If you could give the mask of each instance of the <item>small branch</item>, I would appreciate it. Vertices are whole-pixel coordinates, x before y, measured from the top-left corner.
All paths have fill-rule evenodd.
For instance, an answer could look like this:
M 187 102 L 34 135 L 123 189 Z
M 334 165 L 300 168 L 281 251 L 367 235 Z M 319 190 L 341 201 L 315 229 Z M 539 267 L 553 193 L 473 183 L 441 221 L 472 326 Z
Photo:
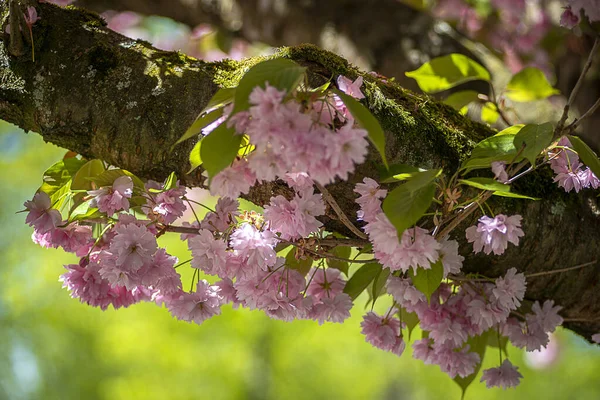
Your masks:
M 557 138 L 561 135 L 563 131 L 564 125 L 568 117 L 568 113 L 583 83 L 585 75 L 586 75 L 592 64 L 594 55 L 596 51 L 600 45 L 600 37 L 596 37 L 594 44 L 582 71 L 576 84 L 570 95 L 566 105 L 565 106 L 561 118 L 555 128 L 554 137 Z
M 479 208 L 475 205 L 486 202 L 492 195 L 492 191 L 486 191 L 479 200 L 473 202 L 463 209 L 463 212 L 451 221 L 449 225 L 436 235 L 436 238 L 442 238 L 446 236 L 454 229 L 465 219 L 473 212 Z
M 543 276 L 566 272 L 583 268 L 589 266 L 595 265 L 597 262 L 597 260 L 593 260 L 593 261 L 582 264 L 576 266 L 559 269 L 540 272 L 526 275 L 527 278 Z
M 9 51 L 11 55 L 16 56 L 21 56 L 25 53 L 23 38 L 21 32 L 21 21 L 22 13 L 16 0 L 10 0 L 10 13 L 9 17 L 10 25 L 10 31 Z
M 362 239 L 367 239 L 367 235 L 354 225 L 345 214 L 333 197 L 329 192 L 324 186 L 320 184 L 315 182 L 315 184 L 327 202 L 335 212 L 338 217 L 343 224 L 353 233 L 358 237 Z
M 600 108 L 600 97 L 590 108 L 587 112 L 586 112 L 579 118 L 574 120 L 567 128 L 569 132 L 573 132 L 581 122 L 583 120 L 591 116 L 594 112 Z

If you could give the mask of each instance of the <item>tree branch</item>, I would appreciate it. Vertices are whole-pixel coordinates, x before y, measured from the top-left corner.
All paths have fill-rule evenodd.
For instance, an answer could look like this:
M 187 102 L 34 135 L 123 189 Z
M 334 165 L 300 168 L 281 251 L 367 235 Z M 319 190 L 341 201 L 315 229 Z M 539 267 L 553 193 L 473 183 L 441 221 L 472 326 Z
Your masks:
M 172 170 L 189 186 L 202 184 L 201 171 L 189 176 L 187 156 L 195 140 L 185 141 L 170 152 L 170 147 L 186 130 L 219 86 L 233 86 L 249 66 L 258 61 L 205 63 L 181 54 L 161 51 L 142 41 L 134 41 L 109 30 L 96 15 L 77 9 L 64 9 L 45 3 L 36 7 L 41 19 L 32 27 L 37 61 L 32 62 L 28 54 L 18 57 L 10 56 L 7 50 L 9 39 L 6 34 L 0 44 L 0 118 L 42 135 L 45 140 L 77 152 L 89 158 L 100 158 L 145 178 L 163 180 Z M 386 133 L 387 158 L 390 163 L 405 163 L 425 168 L 443 168 L 447 174 L 452 174 L 476 142 L 494 133 L 487 127 L 468 120 L 450 107 L 406 90 L 394 83 L 386 83 L 349 65 L 344 59 L 310 45 L 282 49 L 276 56 L 290 58 L 308 67 L 310 79 L 315 85 L 340 74 L 354 79 L 361 73 L 364 77 L 365 103 L 380 122 Z M 455 234 L 465 258 L 464 271 L 498 277 L 513 265 L 528 275 L 546 271 L 548 266 L 577 265 L 591 259 L 600 259 L 600 207 L 594 194 L 586 191 L 566 194 L 552 183 L 550 169 L 542 166 L 513 184 L 515 191 L 543 199 L 537 203 L 501 198 L 491 204 L 496 213 L 522 214 L 525 234 L 519 247 L 512 246 L 500 257 L 473 254 L 463 235 Z M 596 288 L 600 273 L 592 267 L 568 273 L 539 276 L 528 283 L 527 297 L 542 300 L 551 298 L 565 308 L 565 313 L 575 319 L 566 326 L 587 337 L 600 330 L 600 293 Z M 379 178 L 380 156 L 371 148 L 366 160 L 347 181 L 334 183 L 327 188 L 345 215 L 354 218 L 358 208 L 355 202 L 354 185 L 366 176 Z M 271 183 L 253 188 L 247 198 L 259 204 L 266 204 L 276 194 L 290 195 L 289 188 L 282 184 Z M 354 237 L 351 231 L 333 215 L 322 219 L 327 230 Z M 2 33 L 8 17 L 8 7 L 4 1 L 0 6 Z M 455 232 L 474 223 L 480 215 L 473 211 Z

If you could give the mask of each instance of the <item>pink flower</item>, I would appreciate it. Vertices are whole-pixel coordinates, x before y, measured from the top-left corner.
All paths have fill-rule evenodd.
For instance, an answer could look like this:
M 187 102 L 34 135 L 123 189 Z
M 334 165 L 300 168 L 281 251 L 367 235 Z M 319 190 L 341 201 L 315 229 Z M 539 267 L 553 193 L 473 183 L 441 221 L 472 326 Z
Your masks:
M 324 269 L 320 268 L 314 269 L 309 273 L 312 278 L 307 290 L 307 295 L 314 297 L 315 301 L 320 301 L 325 298 L 333 298 L 342 293 L 346 283 L 345 280 L 340 277 L 341 272 L 339 270 L 331 268 Z
M 165 302 L 169 311 L 175 318 L 189 322 L 193 322 L 199 324 L 215 315 L 219 315 L 221 311 L 220 307 L 221 297 L 219 293 L 221 289 L 217 286 L 211 286 L 206 280 L 202 280 L 197 283 L 196 291 L 192 293 L 181 292 L 173 296 Z
M 563 323 L 563 318 L 557 313 L 563 308 L 559 306 L 554 306 L 554 300 L 546 300 L 541 307 L 537 300 L 532 306 L 533 316 L 529 313 L 527 321 L 530 322 L 537 322 L 542 328 L 545 332 L 554 332 L 555 329 Z
M 239 214 L 238 208 L 240 203 L 236 200 L 231 199 L 227 197 L 223 197 L 218 200 L 215 208 L 215 212 L 208 213 L 202 221 L 200 227 L 206 230 L 223 232 L 227 231 L 230 225 L 236 222 L 236 218 Z
M 213 177 L 210 186 L 210 193 L 215 196 L 228 197 L 235 200 L 240 194 L 247 193 L 252 185 L 256 182 L 256 178 L 253 172 L 248 167 L 248 162 L 244 159 L 239 159 L 234 161 L 232 165 L 226 168 Z
M 563 13 L 561 14 L 560 21 L 560 25 L 565 28 L 570 29 L 574 28 L 579 22 L 579 16 L 573 13 L 571 9 L 571 6 L 567 6 L 566 8 L 565 6 Z
M 363 94 L 360 89 L 363 83 L 363 77 L 359 76 L 353 83 L 349 78 L 339 75 L 337 81 L 337 83 L 340 90 L 348 95 L 353 97 L 357 99 L 362 99 L 366 97 Z
M 146 228 L 133 223 L 125 225 L 115 226 L 114 230 L 115 236 L 111 242 L 109 248 L 109 252 L 113 254 L 115 258 L 115 266 L 124 271 L 133 272 L 139 270 L 144 264 L 151 263 L 153 254 L 157 251 L 157 244 L 155 236 Z
M 577 13 L 582 9 L 586 15 L 587 15 L 591 22 L 600 21 L 600 1 L 596 0 L 568 0 L 567 3 L 569 3 L 573 10 Z
M 293 173 L 287 173 L 282 177 L 286 184 L 297 191 L 303 191 L 312 188 L 314 184 L 312 180 L 306 172 L 297 172 Z
M 129 210 L 129 203 L 128 199 L 132 197 L 133 191 L 133 182 L 130 176 L 121 176 L 114 181 L 112 187 L 103 187 L 99 189 L 87 192 L 94 197 L 90 203 L 90 207 L 97 207 L 100 212 L 104 212 L 109 216 L 120 210 Z
M 161 295 L 166 295 L 175 293 L 181 290 L 182 284 L 180 276 L 174 268 L 178 258 L 168 255 L 164 248 L 159 248 L 152 258 L 151 262 L 137 272 L 141 279 L 141 284 L 148 287 L 152 287 L 160 292 Z
M 505 169 L 506 162 L 492 162 L 491 167 L 493 173 L 494 173 L 495 177 L 499 182 L 503 183 L 507 183 L 508 181 L 508 175 Z
M 423 338 L 425 339 L 418 340 L 413 343 L 413 358 L 421 360 L 426 364 L 431 364 L 432 362 L 431 358 L 432 354 L 431 340 L 427 338 Z
M 177 182 L 176 186 L 173 188 L 157 194 L 150 194 L 150 198 L 147 205 L 143 206 L 142 209 L 151 220 L 156 220 L 166 225 L 171 224 L 185 213 L 186 207 L 181 198 L 186 194 L 186 188 Z M 146 188 L 162 189 L 163 185 L 153 181 L 148 181 Z
M 518 246 L 519 242 L 519 237 L 523 236 L 524 232 L 520 229 L 522 216 L 518 215 L 508 217 L 502 214 L 498 214 L 494 219 L 486 216 L 480 217 L 478 225 L 467 228 L 466 232 L 466 236 L 469 242 L 473 243 L 474 252 L 477 253 L 483 250 L 487 255 L 492 252 L 497 255 L 502 254 L 508 246 L 508 241 Z
M 441 370 L 446 373 L 452 378 L 459 376 L 464 378 L 470 375 L 474 372 L 475 368 L 480 362 L 480 357 L 477 353 L 469 352 L 470 348 L 468 344 L 458 352 L 448 346 L 442 346 L 434 349 L 434 352 L 431 356 L 433 363 L 439 365 Z
M 520 273 L 517 274 L 517 270 L 511 267 L 503 278 L 499 278 L 495 280 L 496 287 L 492 291 L 494 297 L 500 307 L 508 311 L 517 309 L 520 305 L 526 290 L 526 282 L 524 274 Z
M 488 389 L 494 387 L 501 387 L 504 389 L 518 386 L 520 379 L 524 377 L 518 372 L 518 368 L 512 365 L 508 359 L 505 359 L 500 367 L 484 370 L 480 382 L 486 382 L 486 386 Z
M 34 24 L 40 19 L 37 14 L 37 12 L 35 8 L 31 6 L 27 6 L 27 12 L 24 16 L 26 23 L 30 29 L 31 29 Z
M 198 268 L 209 274 L 223 276 L 223 271 L 225 267 L 227 256 L 227 245 L 223 240 L 215 239 L 213 233 L 205 229 L 201 229 L 200 234 L 188 240 L 188 245 L 193 257 L 191 263 L 192 268 Z
M 554 178 L 554 182 L 558 183 L 558 186 L 564 188 L 566 192 L 570 192 L 571 190 L 575 190 L 575 192 L 579 192 L 583 186 L 578 174 L 570 171 L 558 173 L 556 177 Z
M 591 336 L 591 340 L 596 343 L 600 343 L 600 333 L 597 333 Z
M 385 198 L 387 194 L 387 190 L 381 189 L 377 182 L 370 178 L 367 177 L 363 179 L 363 183 L 357 183 L 355 187 L 354 192 L 358 193 L 360 196 L 356 201 L 360 206 L 361 209 L 358 214 L 358 218 L 366 222 L 373 222 L 378 214 L 382 213 L 381 206 L 381 199 Z
M 383 350 L 392 352 L 397 355 L 401 355 L 404 349 L 405 345 L 400 333 L 400 320 L 393 318 L 387 318 L 381 317 L 373 312 L 368 312 L 363 318 L 361 325 L 362 329 L 361 333 L 365 335 L 365 340 L 373 346 Z
M 290 202 L 281 195 L 271 198 L 270 204 L 265 207 L 264 216 L 269 223 L 269 229 L 274 232 L 279 232 L 282 238 L 287 240 L 305 237 L 319 229 L 323 224 L 316 217 L 325 213 L 325 207 L 320 194 L 314 194 L 311 187 L 300 194 L 296 194 Z
M 23 204 L 29 211 L 29 212 L 26 218 L 26 223 L 34 228 L 40 235 L 53 230 L 61 223 L 62 219 L 61 215 L 59 211 L 51 208 L 51 201 L 49 196 L 44 192 L 37 192 L 31 201 L 27 201 Z
M 240 256 L 245 259 L 249 267 L 253 270 L 260 269 L 265 270 L 275 264 L 277 257 L 274 248 L 278 240 L 273 233 L 269 231 L 260 231 L 251 224 L 245 223 L 235 230 L 231 236 L 230 242 L 231 246 L 236 252 Z
M 413 312 L 418 305 L 428 302 L 426 296 L 412 285 L 409 279 L 403 279 L 392 275 L 388 278 L 387 287 L 387 292 L 392 295 L 394 299 L 398 304 L 409 312 Z
M 461 270 L 464 259 L 464 256 L 459 255 L 458 250 L 459 245 L 457 241 L 444 238 L 440 241 L 441 247 L 439 251 L 444 270 L 444 278 L 451 274 L 458 274 Z
M 345 293 L 340 293 L 332 297 L 323 297 L 321 303 L 316 304 L 313 308 L 312 315 L 319 323 L 320 326 L 326 321 L 330 321 L 336 323 L 341 323 L 350 317 L 350 310 L 352 307 L 352 301 L 349 295 Z
M 285 90 L 280 91 L 267 83 L 264 89 L 258 86 L 254 88 L 250 94 L 249 99 L 250 104 L 252 104 L 251 111 L 252 115 L 259 115 L 263 118 L 268 118 L 272 117 L 274 113 L 278 112 L 279 106 L 282 102 L 286 94 Z

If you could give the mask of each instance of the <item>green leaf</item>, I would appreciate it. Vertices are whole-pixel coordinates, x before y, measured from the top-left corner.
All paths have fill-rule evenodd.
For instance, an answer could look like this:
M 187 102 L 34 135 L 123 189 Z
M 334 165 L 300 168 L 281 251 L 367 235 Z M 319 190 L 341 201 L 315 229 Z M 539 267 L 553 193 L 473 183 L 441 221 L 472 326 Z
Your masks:
M 471 90 L 463 90 L 465 91 L 460 91 L 450 94 L 444 101 L 444 103 L 449 105 L 459 111 L 463 114 L 466 113 L 466 107 L 470 103 L 478 100 L 479 93 L 475 91 Z M 465 109 L 465 112 L 463 113 L 463 109 Z
M 189 171 L 187 172 L 188 174 L 195 170 L 197 168 L 202 164 L 201 153 L 201 146 L 204 138 L 201 138 L 194 146 L 189 155 L 189 161 L 191 166 Z
M 212 111 L 197 118 L 191 126 L 187 130 L 177 141 L 173 146 L 174 146 L 190 138 L 195 137 L 201 133 L 202 129 L 209 125 L 223 116 L 223 109 L 219 108 Z
M 70 213 L 69 218 L 69 222 L 78 221 L 89 219 L 98 218 L 102 217 L 102 215 L 96 207 L 90 208 L 90 204 L 91 200 L 83 202 L 73 209 Z
M 302 258 L 298 259 L 295 257 L 296 253 L 296 248 L 293 246 L 286 256 L 286 264 L 289 268 L 297 271 L 304 276 L 306 276 L 310 270 L 314 260 L 309 257 L 305 256 Z
M 420 291 L 426 295 L 428 302 L 429 302 L 433 293 L 440 285 L 442 281 L 444 272 L 441 260 L 431 264 L 431 269 L 417 268 L 417 274 L 414 273 L 413 269 L 409 269 L 409 276 L 411 277 L 413 285 Z
M 74 175 L 78 172 L 81 167 L 87 163 L 85 160 L 80 160 L 75 157 L 64 159 L 54 164 L 44 172 L 43 179 L 43 186 L 39 189 L 51 196 L 62 187 L 68 183 L 70 183 Z
M 533 200 L 540 200 L 540 198 L 536 198 L 512 192 L 496 191 L 492 193 L 492 194 L 496 196 L 512 198 L 524 199 Z
M 560 91 L 552 87 L 545 75 L 541 70 L 533 67 L 527 67 L 512 77 L 506 88 L 506 97 L 517 102 L 526 102 L 544 99 L 550 96 L 561 93 Z
M 97 176 L 101 174 L 105 171 L 104 164 L 101 160 L 97 159 L 89 161 L 82 166 L 75 174 L 72 179 L 71 189 L 76 190 L 91 190 L 92 188 L 91 182 L 89 178 Z
M 482 121 L 490 125 L 495 124 L 499 117 L 499 114 L 496 105 L 490 102 L 486 102 L 483 106 L 481 112 L 481 117 Z
M 170 174 L 165 181 L 163 185 L 163 191 L 167 191 L 172 189 L 176 187 L 178 179 L 175 173 L 176 172 L 171 172 Z
M 126 170 L 120 169 L 110 169 L 112 170 L 107 170 L 101 174 L 95 177 L 89 178 L 99 187 L 108 186 L 112 186 L 116 179 L 122 176 L 127 176 L 131 177 L 135 188 L 139 191 L 145 191 L 144 183 L 136 176 L 132 173 Z
M 265 61 L 255 65 L 247 71 L 240 81 L 235 93 L 234 107 L 231 116 L 240 111 L 246 110 L 250 107 L 249 98 L 250 94 L 255 87 L 265 87 L 267 82 L 272 86 L 280 90 L 286 90 L 287 94 L 295 89 L 302 81 L 305 75 L 306 68 L 300 66 L 293 61 L 286 59 L 279 58 Z
M 514 145 L 514 138 L 524 125 L 516 125 L 505 129 L 492 137 L 487 138 L 477 144 L 473 150 L 470 157 L 464 163 L 462 168 L 468 171 L 481 168 L 490 168 L 492 162 L 499 161 L 511 162 L 515 158 L 517 151 Z M 520 161 L 521 156 L 514 161 Z
M 507 351 L 508 337 L 499 335 L 497 330 L 490 330 L 488 333 L 488 339 L 487 346 L 495 348 L 499 348 L 506 353 Z
M 365 106 L 355 99 L 337 89 L 332 88 L 332 90 L 342 101 L 346 106 L 359 125 L 368 132 L 368 137 L 380 154 L 381 157 L 386 168 L 388 167 L 385 151 L 385 137 L 383 129 L 377 120 L 369 110 Z
M 391 164 L 388 169 L 382 166 L 378 166 L 378 169 L 381 183 L 394 183 L 400 180 L 405 180 L 409 178 L 416 172 L 422 172 L 426 170 L 410 165 L 406 164 Z
M 461 184 L 471 186 L 479 189 L 493 191 L 506 192 L 510 192 L 510 185 L 505 184 L 497 181 L 491 178 L 482 178 L 476 177 L 478 178 L 463 179 L 458 181 Z
M 514 139 L 514 145 L 517 150 L 521 149 L 524 145 L 524 148 L 521 154 L 524 158 L 528 159 L 532 166 L 535 166 L 535 161 L 542 151 L 551 144 L 553 136 L 553 128 L 552 124 L 548 122 L 540 125 L 530 124 L 525 125 L 516 135 Z
M 441 170 L 430 170 L 422 172 L 415 173 L 405 184 L 401 185 L 388 194 L 383 203 L 383 210 L 385 214 L 397 230 L 399 239 L 405 229 L 413 226 L 423 215 L 429 207 L 435 194 L 436 185 L 432 182 L 441 172 Z
M 202 110 L 201 114 L 213 109 L 221 107 L 232 102 L 233 102 L 236 92 L 236 88 L 222 88 L 217 91 L 209 101 L 205 108 Z
M 221 124 L 207 136 L 203 138 L 200 150 L 200 156 L 204 168 L 208 173 L 210 179 L 227 167 L 234 161 L 237 155 L 243 136 L 237 134 L 233 128 L 228 128 L 225 124 Z
M 478 354 L 480 358 L 480 362 L 475 368 L 474 372 L 470 375 L 463 378 L 458 376 L 453 379 L 460 387 L 462 391 L 462 398 L 463 400 L 467 389 L 473 381 L 481 369 L 488 341 L 489 331 L 485 331 L 482 335 L 474 337 L 470 337 L 467 342 L 470 348 L 470 352 L 474 352 Z
M 600 177 L 600 161 L 597 156 L 591 148 L 577 136 L 568 135 L 568 137 L 574 149 L 578 154 L 581 159 L 586 166 L 588 166 L 597 177 Z
M 413 312 L 408 312 L 405 308 L 400 307 L 399 316 L 400 321 L 406 324 L 406 328 L 408 331 L 408 341 L 410 341 L 412 333 L 414 329 L 420 322 L 418 316 Z
M 344 289 L 344 293 L 348 294 L 354 301 L 368 286 L 382 270 L 382 266 L 377 263 L 368 263 L 359 268 L 352 276 L 347 282 Z
M 373 305 L 379 296 L 385 292 L 384 288 L 390 274 L 390 268 L 384 268 L 376 275 L 371 286 L 371 290 L 370 295 Z
M 452 54 L 436 58 L 424 64 L 417 70 L 406 72 L 405 75 L 416 80 L 422 91 L 429 93 L 434 93 L 449 89 L 463 83 L 474 80 L 479 80 L 490 81 L 491 79 L 489 72 L 483 66 L 464 55 L 460 54 Z
M 337 269 L 344 273 L 348 277 L 349 266 L 348 262 L 332 259 L 327 259 L 327 263 L 328 267 Z M 351 248 L 347 246 L 338 246 L 333 249 L 331 253 L 337 257 L 348 259 L 351 255 Z

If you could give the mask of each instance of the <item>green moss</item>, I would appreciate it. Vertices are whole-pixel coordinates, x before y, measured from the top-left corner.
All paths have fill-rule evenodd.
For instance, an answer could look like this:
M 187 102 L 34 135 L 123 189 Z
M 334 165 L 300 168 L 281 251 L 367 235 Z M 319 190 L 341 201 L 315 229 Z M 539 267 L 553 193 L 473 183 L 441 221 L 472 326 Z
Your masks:
M 107 26 L 106 21 L 98 14 L 94 12 L 85 9 L 70 5 L 68 5 L 65 9 L 76 11 L 78 16 L 78 20 L 89 26 L 96 27 L 103 27 Z

